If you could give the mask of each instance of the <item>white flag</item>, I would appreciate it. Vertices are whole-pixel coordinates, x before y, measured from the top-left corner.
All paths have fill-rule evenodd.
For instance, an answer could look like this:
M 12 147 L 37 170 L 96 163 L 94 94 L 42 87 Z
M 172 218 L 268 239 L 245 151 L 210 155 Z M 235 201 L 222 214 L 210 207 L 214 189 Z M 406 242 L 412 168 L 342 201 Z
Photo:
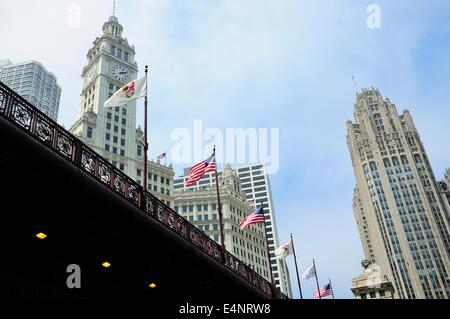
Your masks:
M 283 260 L 286 256 L 294 254 L 293 253 L 292 240 L 289 241 L 289 242 L 279 247 L 275 250 L 275 253 L 276 259 L 281 260 Z
M 126 104 L 132 101 L 145 96 L 146 92 L 146 77 L 144 76 L 131 82 L 125 85 L 116 92 L 104 103 L 104 107 L 112 107 L 121 106 Z
M 311 266 L 306 272 L 301 275 L 302 278 L 306 280 L 307 280 L 315 276 L 316 274 L 314 265 L 311 265 Z

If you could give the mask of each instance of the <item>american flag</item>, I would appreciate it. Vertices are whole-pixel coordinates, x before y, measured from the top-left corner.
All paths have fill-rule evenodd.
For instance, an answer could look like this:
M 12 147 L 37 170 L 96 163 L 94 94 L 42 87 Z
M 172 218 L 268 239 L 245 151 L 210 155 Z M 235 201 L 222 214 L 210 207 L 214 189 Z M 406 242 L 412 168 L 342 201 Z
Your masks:
M 161 160 L 165 158 L 166 158 L 166 152 L 163 153 L 159 155 L 158 154 L 157 160 Z
M 264 217 L 263 206 L 260 206 L 257 210 L 247 216 L 240 221 L 240 229 L 243 229 L 247 227 L 248 225 L 260 223 L 264 222 Z
M 185 186 L 190 186 L 202 178 L 203 175 L 208 172 L 212 172 L 216 171 L 216 167 L 215 154 L 213 154 L 207 159 L 191 167 L 189 171 L 190 174 L 188 179 L 185 184 Z
M 327 284 L 323 286 L 325 287 L 321 288 L 320 289 L 320 297 L 324 297 L 332 295 L 332 288 L 330 283 Z M 319 293 L 317 289 L 313 292 L 313 295 L 317 298 L 319 298 Z

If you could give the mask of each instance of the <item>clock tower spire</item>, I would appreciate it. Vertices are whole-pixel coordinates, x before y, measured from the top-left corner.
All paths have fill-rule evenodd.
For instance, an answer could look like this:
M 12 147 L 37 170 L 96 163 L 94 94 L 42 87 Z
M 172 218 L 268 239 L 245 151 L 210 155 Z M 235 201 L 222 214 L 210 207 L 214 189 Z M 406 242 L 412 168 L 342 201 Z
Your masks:
M 87 54 L 87 62 L 82 71 L 82 88 L 80 96 L 80 117 L 72 127 L 70 131 L 90 146 L 101 155 L 130 176 L 134 177 L 136 170 L 137 145 L 136 128 L 136 101 L 131 102 L 124 106 L 112 108 L 104 108 L 105 101 L 115 92 L 127 83 L 137 78 L 138 68 L 135 59 L 135 49 L 123 35 L 123 28 L 115 14 L 115 1 L 113 7 L 113 13 L 103 25 L 101 35 L 95 39 Z

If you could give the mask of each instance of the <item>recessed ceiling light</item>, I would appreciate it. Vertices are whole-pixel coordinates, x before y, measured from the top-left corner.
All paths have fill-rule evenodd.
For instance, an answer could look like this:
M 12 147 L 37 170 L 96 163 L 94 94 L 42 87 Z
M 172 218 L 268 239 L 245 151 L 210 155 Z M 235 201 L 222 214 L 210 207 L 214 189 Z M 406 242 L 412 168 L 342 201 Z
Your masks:
M 38 239 L 45 239 L 47 236 L 45 233 L 41 232 L 35 235 Z

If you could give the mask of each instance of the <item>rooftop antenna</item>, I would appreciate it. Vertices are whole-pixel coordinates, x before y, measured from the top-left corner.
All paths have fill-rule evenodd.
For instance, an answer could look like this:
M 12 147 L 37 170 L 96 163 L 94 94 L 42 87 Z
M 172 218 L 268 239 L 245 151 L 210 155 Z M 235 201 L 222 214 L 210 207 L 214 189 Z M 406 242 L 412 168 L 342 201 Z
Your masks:
M 355 77 L 355 76 L 356 75 L 352 74 L 352 78 L 355 89 L 356 95 L 358 95 L 358 88 L 357 83 Z
M 116 5 L 116 1 L 114 0 L 113 3 L 113 15 L 111 16 L 115 17 Z

